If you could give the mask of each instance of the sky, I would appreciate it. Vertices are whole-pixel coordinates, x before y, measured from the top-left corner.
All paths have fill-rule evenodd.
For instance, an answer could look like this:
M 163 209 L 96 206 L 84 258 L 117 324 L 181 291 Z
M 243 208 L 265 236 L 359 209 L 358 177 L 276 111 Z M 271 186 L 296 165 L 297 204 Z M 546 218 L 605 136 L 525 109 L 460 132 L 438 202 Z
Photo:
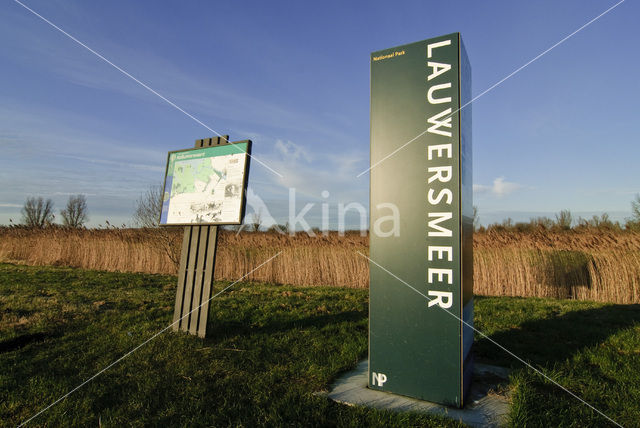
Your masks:
M 308 218 L 312 226 L 319 226 L 322 202 L 329 207 L 331 227 L 336 227 L 338 203 L 356 202 L 368 207 L 369 175 L 356 176 L 369 166 L 369 76 L 370 52 L 454 32 L 461 32 L 472 67 L 473 96 L 483 92 L 617 3 L 613 1 L 521 2 L 493 1 L 306 2 L 254 1 L 215 2 L 87 1 L 25 0 L 21 2 L 179 107 L 182 112 L 34 15 L 14 0 L 0 3 L 0 225 L 20 221 L 20 209 L 29 195 L 53 199 L 58 213 L 70 195 L 86 194 L 91 226 L 130 224 L 137 198 L 151 186 L 163 183 L 167 151 L 192 147 L 196 139 L 229 134 L 232 141 L 252 139 L 254 156 L 280 175 L 252 160 L 249 186 L 278 223 L 287 221 L 290 189 L 295 188 L 298 213 L 306 203 L 315 203 Z M 473 157 L 474 202 L 483 225 L 510 217 L 517 221 L 570 209 L 577 218 L 608 212 L 615 221 L 630 217 L 630 202 L 640 190 L 638 111 L 640 62 L 638 53 L 640 5 L 627 0 L 473 102 Z M 359 217 L 353 212 L 347 226 L 357 227 Z

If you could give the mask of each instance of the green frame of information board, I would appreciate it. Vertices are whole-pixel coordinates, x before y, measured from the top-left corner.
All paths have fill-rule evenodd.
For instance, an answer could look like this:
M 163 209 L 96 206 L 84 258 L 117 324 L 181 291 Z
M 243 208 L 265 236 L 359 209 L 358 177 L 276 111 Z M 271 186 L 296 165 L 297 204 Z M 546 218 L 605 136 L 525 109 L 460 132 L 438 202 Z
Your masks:
M 459 32 L 376 52 L 371 54 L 371 128 L 370 225 L 374 225 L 390 213 L 381 208 L 390 203 L 397 206 L 400 218 L 398 234 L 377 237 L 372 226 L 370 237 L 369 387 L 461 408 L 471 380 L 473 331 L 469 326 L 473 324 L 473 267 L 472 240 L 473 232 L 471 106 L 462 107 L 471 97 L 471 70 Z

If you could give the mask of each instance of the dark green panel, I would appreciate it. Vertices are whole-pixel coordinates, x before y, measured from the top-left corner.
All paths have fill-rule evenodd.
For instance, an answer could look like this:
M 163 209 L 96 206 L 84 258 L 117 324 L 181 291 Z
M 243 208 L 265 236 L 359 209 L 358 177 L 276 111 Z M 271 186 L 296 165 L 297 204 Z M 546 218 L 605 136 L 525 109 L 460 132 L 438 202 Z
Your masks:
M 462 98 L 470 94 L 470 71 L 466 57 L 461 61 L 459 33 L 449 35 L 373 53 L 371 61 L 371 133 L 370 258 L 370 344 L 369 387 L 455 406 L 463 405 L 463 322 L 463 300 L 468 303 L 467 316 L 472 317 L 472 273 L 462 259 L 471 261 L 468 243 L 472 218 L 471 183 L 471 121 L 464 116 L 471 110 L 458 111 Z M 393 212 L 386 204 L 393 204 L 399 211 L 399 233 L 389 236 L 379 233 L 376 224 Z M 435 305 L 428 308 L 428 300 L 406 285 L 403 281 L 426 296 L 433 292 L 451 293 L 441 302 L 452 305 L 446 311 Z M 441 113 L 440 121 L 450 116 L 450 125 L 428 129 Z M 429 281 L 428 269 L 447 269 L 440 282 L 434 273 Z M 438 70 L 450 69 L 436 76 L 429 62 L 443 64 Z M 442 231 L 435 226 L 443 227 L 451 236 L 437 236 Z M 382 226 L 382 232 L 390 231 L 391 221 Z M 447 247 L 446 251 L 438 253 L 435 247 Z M 442 168 L 440 175 L 428 168 Z M 462 133 L 469 144 L 463 148 Z M 444 219 L 430 226 L 429 221 Z M 386 269 L 404 281 L 395 279 Z M 427 158 L 431 146 L 432 159 Z M 427 54 L 431 44 L 431 59 Z M 435 146 L 442 146 L 439 154 Z M 429 89 L 434 89 L 429 100 Z M 437 46 L 440 41 L 449 44 Z

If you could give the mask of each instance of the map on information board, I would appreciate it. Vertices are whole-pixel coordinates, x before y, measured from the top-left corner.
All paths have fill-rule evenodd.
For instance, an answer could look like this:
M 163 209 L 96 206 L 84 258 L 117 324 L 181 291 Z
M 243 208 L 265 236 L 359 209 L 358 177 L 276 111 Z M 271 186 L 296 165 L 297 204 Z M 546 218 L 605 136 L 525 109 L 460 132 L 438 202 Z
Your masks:
M 250 141 L 230 144 L 169 152 L 165 180 L 160 225 L 169 225 L 209 224 L 214 225 L 241 223 L 244 209 L 244 196 L 250 147 Z

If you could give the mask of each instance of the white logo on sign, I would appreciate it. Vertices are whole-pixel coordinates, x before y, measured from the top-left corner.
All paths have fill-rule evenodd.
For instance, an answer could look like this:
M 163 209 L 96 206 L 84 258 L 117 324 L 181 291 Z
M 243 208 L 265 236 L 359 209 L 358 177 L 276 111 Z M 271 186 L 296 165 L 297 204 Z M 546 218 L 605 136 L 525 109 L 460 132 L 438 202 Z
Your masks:
M 387 381 L 387 377 L 385 374 L 372 372 L 372 385 L 374 386 L 378 386 L 383 387 L 383 384 Z

